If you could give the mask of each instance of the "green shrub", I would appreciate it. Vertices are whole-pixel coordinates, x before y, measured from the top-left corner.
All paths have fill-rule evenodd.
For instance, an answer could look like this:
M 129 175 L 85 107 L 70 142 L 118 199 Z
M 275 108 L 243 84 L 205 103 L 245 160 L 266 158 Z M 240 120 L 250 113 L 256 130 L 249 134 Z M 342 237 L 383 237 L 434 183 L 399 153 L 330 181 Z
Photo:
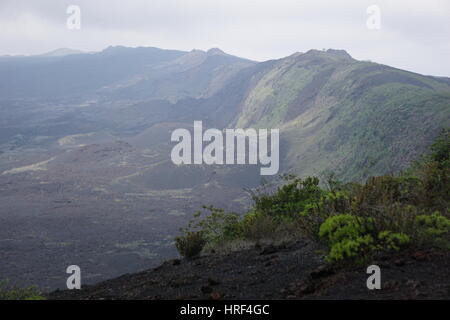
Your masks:
M 385 176 L 372 177 L 367 180 L 365 184 L 355 188 L 353 196 L 352 207 L 352 212 L 364 213 L 367 215 L 375 215 L 380 211 L 379 207 L 386 207 L 395 203 L 405 205 L 418 205 L 422 191 L 421 180 L 415 177 L 405 176 L 396 177 L 391 175 L 383 175 Z
M 38 288 L 34 286 L 30 286 L 25 288 L 21 288 L 14 286 L 9 286 L 7 281 L 0 281 L 0 300 L 45 300 L 45 298 L 42 294 L 38 289 Z
M 429 215 L 419 215 L 416 217 L 418 240 L 421 244 L 427 243 L 438 246 L 445 247 L 449 247 L 450 225 L 450 220 L 442 215 L 438 212 L 434 212 L 433 214 Z
M 374 238 L 377 238 L 381 232 L 388 230 L 397 233 L 402 233 L 410 235 L 414 232 L 415 226 L 415 217 L 422 212 L 416 206 L 395 202 L 397 203 L 389 203 L 372 208 L 372 210 L 367 210 L 368 212 L 355 211 L 354 214 L 366 219 L 370 219 L 371 223 L 371 228 Z
M 361 218 L 348 214 L 340 214 L 328 218 L 320 227 L 319 236 L 325 240 L 330 249 L 326 259 L 330 262 L 340 261 L 345 259 L 364 260 L 365 255 L 371 250 L 373 242 L 372 236 L 366 233 L 368 224 L 364 222 Z
M 181 236 L 175 237 L 175 244 L 177 249 L 181 256 L 188 258 L 194 257 L 200 254 L 207 242 L 204 235 L 203 231 L 198 231 L 196 232 L 188 232 Z
M 350 208 L 350 200 L 347 193 L 343 191 L 336 191 L 328 192 L 324 191 L 321 197 L 318 201 L 309 203 L 305 206 L 303 211 L 299 213 L 298 222 L 305 235 L 313 239 L 317 239 L 320 227 L 327 218 L 331 216 L 346 213 Z
M 378 238 L 380 241 L 381 245 L 380 249 L 394 250 L 397 251 L 402 247 L 409 243 L 410 243 L 411 240 L 409 236 L 403 233 L 397 233 L 390 231 L 383 231 L 379 233 Z
M 287 183 L 280 187 L 273 193 L 261 192 L 259 189 L 250 193 L 254 202 L 254 210 L 259 213 L 277 218 L 293 218 L 298 215 L 299 212 L 303 212 L 306 207 L 318 202 L 325 192 L 319 187 L 319 179 L 315 177 L 308 177 L 304 179 L 295 178 L 291 175 L 285 177 Z
M 207 243 L 212 245 L 221 243 L 222 242 L 232 240 L 239 238 L 241 233 L 240 220 L 240 216 L 235 213 L 227 213 L 222 209 L 211 206 L 203 206 L 203 208 L 206 212 L 206 216 L 202 216 L 204 212 L 199 211 L 194 214 L 193 218 L 185 228 L 181 228 L 180 231 L 185 235 L 191 232 L 201 231 L 203 236 Z
M 350 239 L 355 239 L 361 235 L 364 231 L 364 228 L 359 218 L 349 214 L 342 214 L 328 218 L 320 227 L 319 236 L 326 239 L 331 245 L 340 241 Z
M 369 234 L 364 236 L 359 236 L 352 239 L 345 239 L 335 243 L 331 245 L 330 251 L 326 258 L 327 262 L 336 262 L 341 261 L 346 259 L 350 259 L 358 262 L 362 262 L 366 260 L 368 253 L 372 250 L 373 246 L 373 239 Z
M 397 251 L 403 246 L 410 243 L 410 237 L 406 234 L 386 230 L 379 233 L 378 237 L 374 237 L 374 218 L 363 218 L 348 214 L 342 214 L 330 217 L 321 225 L 319 233 L 320 237 L 325 240 L 330 250 L 326 258 L 330 262 L 336 262 L 347 259 L 359 262 L 363 262 L 378 251 L 386 251 L 393 250 Z
M 254 241 L 259 241 L 263 239 L 272 238 L 276 235 L 275 233 L 280 224 L 274 217 L 263 214 L 253 212 L 244 216 L 240 224 L 240 228 L 242 232 L 242 238 Z
M 203 209 L 207 211 L 207 215 L 203 218 L 201 218 L 202 214 L 200 211 L 195 215 L 191 225 L 191 228 L 202 231 L 208 243 L 216 244 L 221 242 L 235 239 L 240 236 L 240 227 L 239 223 L 240 219 L 239 215 L 235 213 L 227 213 L 222 209 L 211 206 L 203 206 Z

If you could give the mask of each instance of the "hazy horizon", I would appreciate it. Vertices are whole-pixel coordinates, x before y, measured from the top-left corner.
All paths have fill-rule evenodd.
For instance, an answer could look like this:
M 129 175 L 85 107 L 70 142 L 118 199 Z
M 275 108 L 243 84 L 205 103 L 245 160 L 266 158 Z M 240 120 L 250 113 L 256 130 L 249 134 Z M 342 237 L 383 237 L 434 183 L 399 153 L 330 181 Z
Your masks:
M 297 52 L 305 52 L 311 49 L 333 48 L 346 50 L 357 60 L 368 60 L 423 74 L 450 77 L 450 45 L 449 41 L 450 1 L 433 0 L 426 3 L 419 1 L 361 1 L 351 0 L 338 3 L 323 1 L 264 0 L 257 3 L 249 1 L 208 1 L 204 0 L 178 1 L 150 1 L 135 0 L 125 3 L 118 1 L 93 1 L 80 0 L 75 3 L 67 0 L 58 1 L 42 0 L 37 3 L 24 0 L 5 0 L 0 3 L 0 55 L 36 55 L 62 48 L 71 48 L 88 52 L 99 51 L 111 45 L 121 45 L 129 47 L 154 47 L 189 51 L 194 48 L 204 50 L 217 47 L 230 54 L 258 61 L 282 58 Z M 81 11 L 81 29 L 69 30 L 66 25 L 69 15 L 66 9 L 71 5 L 78 5 Z M 367 28 L 367 21 L 372 15 L 368 7 L 375 5 L 380 9 L 380 29 Z

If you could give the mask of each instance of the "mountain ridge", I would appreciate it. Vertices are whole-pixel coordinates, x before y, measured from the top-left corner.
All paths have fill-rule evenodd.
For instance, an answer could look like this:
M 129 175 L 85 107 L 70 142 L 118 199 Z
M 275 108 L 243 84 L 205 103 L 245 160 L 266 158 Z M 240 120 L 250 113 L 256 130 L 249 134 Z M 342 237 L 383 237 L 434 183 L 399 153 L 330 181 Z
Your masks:
M 280 128 L 282 132 L 282 169 L 303 175 L 318 174 L 328 170 L 340 172 L 343 178 L 353 180 L 402 169 L 424 151 L 440 129 L 449 123 L 450 79 L 426 76 L 376 63 L 356 60 L 343 49 L 309 50 L 304 53 L 298 52 L 284 58 L 262 62 L 256 62 L 227 54 L 219 49 L 182 51 L 145 47 L 132 48 L 115 45 L 97 53 L 48 58 L 43 62 L 36 58 L 0 59 L 0 73 L 12 80 L 0 86 L 0 92 L 4 98 L 24 97 L 91 100 L 103 103 L 110 101 L 125 101 L 139 107 L 139 111 L 134 117 L 138 122 L 138 114 L 144 114 L 147 119 L 153 118 L 148 127 L 157 122 L 190 122 L 202 119 L 210 126 L 222 128 L 231 127 Z M 414 130 L 421 132 L 422 141 L 413 140 Z M 133 118 L 132 108 L 127 111 L 122 108 L 119 112 Z M 146 123 L 139 120 L 140 125 L 132 130 L 141 130 Z M 49 75 L 37 82 L 40 74 Z M 395 144 L 397 149 L 396 156 L 392 151 Z M 390 113 L 390 117 L 382 117 Z

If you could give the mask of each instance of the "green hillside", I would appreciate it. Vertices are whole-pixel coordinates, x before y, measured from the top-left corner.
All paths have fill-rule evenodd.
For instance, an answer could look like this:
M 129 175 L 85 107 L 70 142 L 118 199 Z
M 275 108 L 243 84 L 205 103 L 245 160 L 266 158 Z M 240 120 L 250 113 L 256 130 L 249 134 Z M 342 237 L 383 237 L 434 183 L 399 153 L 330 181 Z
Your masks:
M 450 125 L 450 83 L 442 79 L 420 75 L 413 73 L 370 62 L 357 61 L 344 51 L 334 50 L 323 51 L 311 50 L 304 54 L 298 53 L 286 58 L 276 61 L 270 69 L 261 71 L 259 81 L 252 86 L 242 103 L 241 107 L 232 124 L 238 127 L 280 128 L 282 132 L 282 169 L 302 175 L 320 174 L 324 171 L 333 171 L 346 180 L 358 180 L 367 176 L 397 171 L 424 152 L 441 128 Z

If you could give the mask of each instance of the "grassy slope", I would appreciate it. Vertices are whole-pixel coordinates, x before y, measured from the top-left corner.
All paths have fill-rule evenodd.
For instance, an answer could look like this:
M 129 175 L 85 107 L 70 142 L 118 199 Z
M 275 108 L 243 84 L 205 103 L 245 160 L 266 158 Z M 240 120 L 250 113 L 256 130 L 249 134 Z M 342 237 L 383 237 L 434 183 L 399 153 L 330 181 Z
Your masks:
M 333 170 L 346 180 L 358 180 L 367 176 L 396 171 L 402 168 L 425 151 L 440 129 L 450 124 L 450 85 L 439 79 L 428 77 L 373 63 L 357 61 L 341 53 L 311 50 L 305 54 L 296 54 L 276 62 L 251 89 L 243 103 L 241 111 L 232 124 L 239 127 L 281 128 L 282 134 L 281 155 L 284 156 L 282 168 L 302 175 L 319 174 L 326 170 Z

